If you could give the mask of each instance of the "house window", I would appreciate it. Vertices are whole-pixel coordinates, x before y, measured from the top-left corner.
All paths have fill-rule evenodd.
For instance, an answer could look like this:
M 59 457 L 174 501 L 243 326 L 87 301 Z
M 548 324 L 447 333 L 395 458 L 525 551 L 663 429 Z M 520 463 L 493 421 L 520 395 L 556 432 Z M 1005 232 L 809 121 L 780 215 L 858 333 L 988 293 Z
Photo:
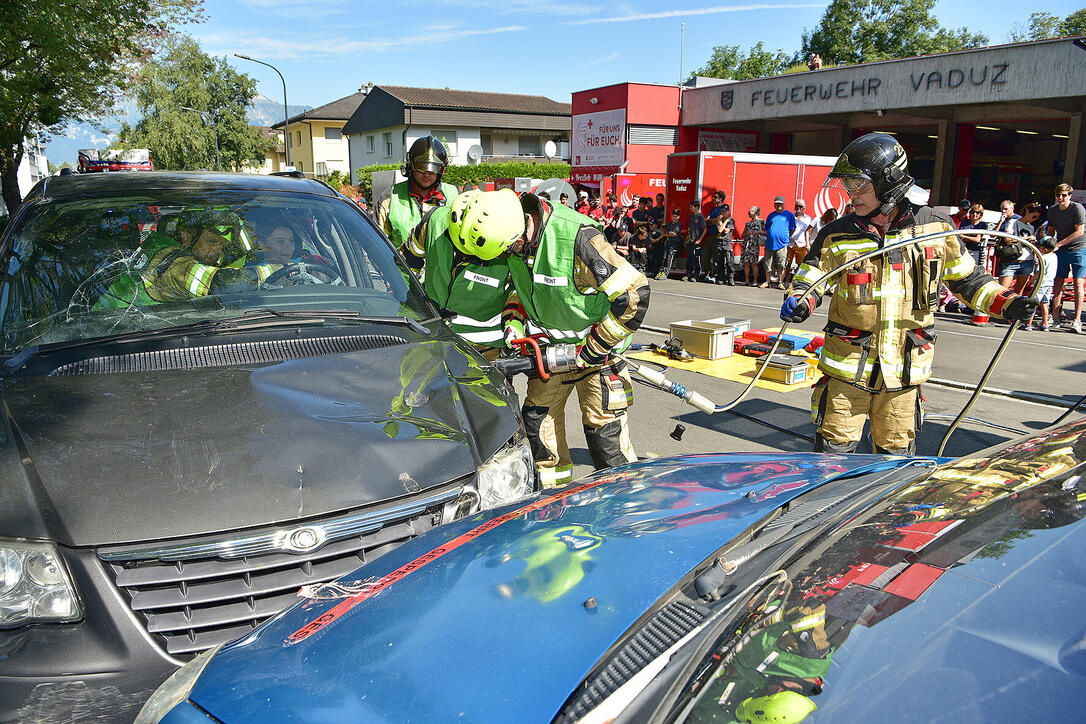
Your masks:
M 301 136 L 301 132 L 300 130 L 296 132 L 297 137 L 296 141 L 297 145 L 301 145 L 302 140 Z
M 488 156 L 494 155 L 492 134 L 480 134 L 480 144 L 483 150 L 483 155 Z
M 393 155 L 393 150 L 392 133 L 384 133 L 383 135 L 384 153 L 385 158 L 391 158 Z
M 342 137 L 342 133 L 341 129 L 332 127 L 325 127 L 324 132 L 324 138 L 327 140 L 340 140 Z
M 525 156 L 541 156 L 541 139 L 537 136 L 518 136 L 518 155 Z
M 367 137 L 367 147 L 368 153 L 375 153 L 375 138 L 372 134 Z

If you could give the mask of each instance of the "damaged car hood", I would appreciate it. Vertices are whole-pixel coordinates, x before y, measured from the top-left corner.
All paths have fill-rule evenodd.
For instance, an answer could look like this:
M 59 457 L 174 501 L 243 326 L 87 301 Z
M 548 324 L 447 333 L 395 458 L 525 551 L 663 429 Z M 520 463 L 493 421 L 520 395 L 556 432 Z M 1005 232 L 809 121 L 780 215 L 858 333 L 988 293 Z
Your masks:
M 2 386 L 5 417 L 0 426 L 0 466 L 10 482 L 0 490 L 0 528 L 6 535 L 50 538 L 71 546 L 114 544 L 194 535 L 322 515 L 412 494 L 468 476 L 517 431 L 516 418 L 504 409 L 509 400 L 493 394 L 495 387 L 473 357 L 450 341 L 435 341 L 282 362 L 268 366 L 8 379 Z

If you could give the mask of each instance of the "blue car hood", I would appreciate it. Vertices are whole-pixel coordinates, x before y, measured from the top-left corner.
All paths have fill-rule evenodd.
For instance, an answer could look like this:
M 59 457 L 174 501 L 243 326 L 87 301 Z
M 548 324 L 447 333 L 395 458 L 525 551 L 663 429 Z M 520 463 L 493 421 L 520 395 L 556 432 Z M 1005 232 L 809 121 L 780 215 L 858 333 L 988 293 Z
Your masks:
M 730 454 L 693 456 L 633 464 L 595 474 L 578 484 L 432 531 L 320 590 L 213 657 L 189 698 L 220 721 L 549 721 L 595 663 L 639 617 L 691 570 L 744 529 L 789 500 L 837 476 L 862 467 L 893 467 L 894 461 L 873 455 Z

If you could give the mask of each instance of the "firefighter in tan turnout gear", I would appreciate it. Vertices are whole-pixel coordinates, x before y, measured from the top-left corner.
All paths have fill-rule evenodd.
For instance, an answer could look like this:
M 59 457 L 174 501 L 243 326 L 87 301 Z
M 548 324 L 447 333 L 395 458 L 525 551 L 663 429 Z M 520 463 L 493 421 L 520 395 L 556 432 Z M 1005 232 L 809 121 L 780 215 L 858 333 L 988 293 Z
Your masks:
M 587 217 L 530 193 L 519 197 L 506 190 L 479 194 L 464 208 L 463 216 L 477 218 L 472 225 L 459 227 L 460 248 L 483 259 L 494 258 L 498 249 L 506 255 L 513 288 L 502 315 L 506 341 L 524 336 L 529 324 L 543 331 L 550 343 L 577 343 L 577 369 L 553 375 L 547 380 L 530 378 L 522 413 L 543 485 L 559 485 L 572 481 L 572 463 L 565 438 L 564 407 L 574 389 L 577 393 L 586 437 L 594 465 L 599 469 L 637 460 L 629 435 L 627 411 L 632 403 L 632 386 L 625 361 L 620 355 L 647 312 L 649 293 L 647 278 L 619 256 Z M 487 214 L 473 215 L 473 204 L 486 205 Z
M 875 452 L 899 454 L 912 453 L 923 415 L 919 385 L 931 376 L 935 342 L 934 313 L 938 307 L 940 280 L 969 307 L 1012 321 L 1027 321 L 1037 306 L 1034 301 L 1003 288 L 976 264 L 957 237 L 944 237 L 866 259 L 831 279 L 825 289 L 810 288 L 823 274 L 859 256 L 907 238 L 953 229 L 951 223 L 928 207 L 912 205 L 905 197 L 913 182 L 908 171 L 905 151 L 891 135 L 874 133 L 860 137 L 844 148 L 825 185 L 844 188 L 856 211 L 826 225 L 817 236 L 787 292 L 780 317 L 792 323 L 806 320 L 825 294 L 830 295 L 824 347 L 818 363 L 823 375 L 812 394 L 812 412 L 817 431 L 815 451 L 855 452 L 866 420 L 869 416 Z

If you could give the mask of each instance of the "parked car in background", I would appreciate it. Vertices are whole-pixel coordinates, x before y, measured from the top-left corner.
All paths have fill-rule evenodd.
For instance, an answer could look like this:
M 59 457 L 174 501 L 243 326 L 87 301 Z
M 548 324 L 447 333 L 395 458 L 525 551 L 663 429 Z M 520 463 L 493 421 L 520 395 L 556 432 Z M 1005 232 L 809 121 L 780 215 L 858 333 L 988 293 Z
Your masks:
M 292 603 L 299 588 L 334 580 L 435 526 L 524 497 L 537 485 L 513 392 L 470 346 L 452 334 L 384 238 L 360 209 L 319 182 L 292 177 L 150 172 L 50 177 L 33 189 L 0 241 L 0 404 L 0 704 L 0 721 L 130 721 L 150 693 L 182 662 L 251 630 Z
M 932 721 L 965 722 L 1078 721 L 1086 703 L 1086 530 L 1082 522 L 1086 492 L 1086 418 L 952 462 L 926 458 L 802 454 L 696 455 L 624 465 L 530 499 L 437 528 L 331 584 L 303 589 L 298 604 L 250 634 L 188 663 L 155 693 L 136 722 L 223 723 L 276 721 L 667 722 Z

